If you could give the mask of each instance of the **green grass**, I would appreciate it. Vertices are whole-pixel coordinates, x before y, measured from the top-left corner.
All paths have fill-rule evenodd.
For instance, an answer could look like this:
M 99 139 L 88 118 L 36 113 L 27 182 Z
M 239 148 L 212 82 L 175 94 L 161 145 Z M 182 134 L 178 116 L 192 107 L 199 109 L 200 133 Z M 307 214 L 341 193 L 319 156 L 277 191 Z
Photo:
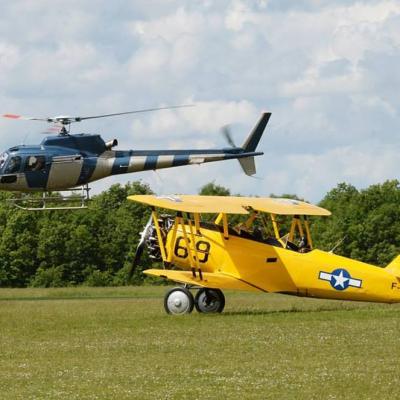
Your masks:
M 373 399 L 400 398 L 400 306 L 315 300 L 278 295 L 239 293 L 226 293 L 227 303 L 224 313 L 219 315 L 200 315 L 196 313 L 178 317 L 166 315 L 163 309 L 164 287 L 124 288 L 12 289 L 0 289 L 0 399 Z

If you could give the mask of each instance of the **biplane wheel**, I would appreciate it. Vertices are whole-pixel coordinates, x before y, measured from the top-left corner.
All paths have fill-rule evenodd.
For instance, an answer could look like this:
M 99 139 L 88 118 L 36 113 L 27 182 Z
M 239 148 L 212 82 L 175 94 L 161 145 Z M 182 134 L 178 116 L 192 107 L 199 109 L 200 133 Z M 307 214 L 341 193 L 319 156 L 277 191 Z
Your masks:
M 175 287 L 167 292 L 164 299 L 164 307 L 167 313 L 176 315 L 185 314 L 191 313 L 193 309 L 194 305 L 194 299 L 192 293 L 188 289 L 181 287 Z
M 225 304 L 225 299 L 224 295 L 222 291 L 218 289 L 207 289 L 203 288 L 197 291 L 195 298 L 195 306 L 197 311 L 201 313 L 220 313 L 223 311 Z

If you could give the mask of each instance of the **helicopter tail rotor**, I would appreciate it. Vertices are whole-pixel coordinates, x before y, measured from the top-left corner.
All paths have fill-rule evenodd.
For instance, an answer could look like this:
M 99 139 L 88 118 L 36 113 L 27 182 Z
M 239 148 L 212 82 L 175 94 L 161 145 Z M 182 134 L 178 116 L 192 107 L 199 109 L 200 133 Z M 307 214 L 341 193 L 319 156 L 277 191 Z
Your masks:
M 228 125 L 223 126 L 220 130 L 231 148 L 247 153 L 255 152 L 257 146 L 272 113 L 263 113 L 260 119 L 247 138 L 243 145 L 239 147 L 234 143 L 230 129 Z M 237 158 L 243 171 L 246 175 L 251 176 L 256 175 L 256 170 L 254 156 L 247 156 L 249 157 Z
M 231 147 L 235 148 L 237 147 L 234 142 L 233 139 L 231 132 L 230 126 L 228 125 L 224 125 L 221 129 L 221 133 L 222 133 L 224 137 L 227 142 Z

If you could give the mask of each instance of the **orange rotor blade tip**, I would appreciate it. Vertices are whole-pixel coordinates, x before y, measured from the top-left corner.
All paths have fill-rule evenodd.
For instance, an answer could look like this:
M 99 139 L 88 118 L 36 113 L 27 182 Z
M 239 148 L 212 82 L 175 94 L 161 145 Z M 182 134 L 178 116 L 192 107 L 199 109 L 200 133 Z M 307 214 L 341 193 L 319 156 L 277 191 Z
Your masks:
M 10 114 L 3 114 L 2 117 L 6 118 L 17 119 L 21 117 L 20 115 Z

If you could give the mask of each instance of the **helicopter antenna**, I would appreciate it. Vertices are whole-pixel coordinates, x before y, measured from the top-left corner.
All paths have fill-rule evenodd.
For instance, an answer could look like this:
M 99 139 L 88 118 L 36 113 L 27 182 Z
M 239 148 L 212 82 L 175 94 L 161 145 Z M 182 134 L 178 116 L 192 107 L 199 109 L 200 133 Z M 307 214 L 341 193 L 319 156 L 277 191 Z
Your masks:
M 24 146 L 25 146 L 27 138 L 28 138 L 30 133 L 28 132 L 24 137 L 22 144 Z
M 195 106 L 190 104 L 191 105 L 178 105 L 144 109 L 137 110 L 124 112 L 107 114 L 92 116 L 67 116 L 63 115 L 51 117 L 26 117 L 21 115 L 13 114 L 3 114 L 2 117 L 12 119 L 31 120 L 38 121 L 42 121 L 50 123 L 61 124 L 62 126 L 61 130 L 59 134 L 63 136 L 69 135 L 71 123 L 80 122 L 84 120 L 101 118 L 132 114 L 148 112 L 161 110 L 181 108 Z

